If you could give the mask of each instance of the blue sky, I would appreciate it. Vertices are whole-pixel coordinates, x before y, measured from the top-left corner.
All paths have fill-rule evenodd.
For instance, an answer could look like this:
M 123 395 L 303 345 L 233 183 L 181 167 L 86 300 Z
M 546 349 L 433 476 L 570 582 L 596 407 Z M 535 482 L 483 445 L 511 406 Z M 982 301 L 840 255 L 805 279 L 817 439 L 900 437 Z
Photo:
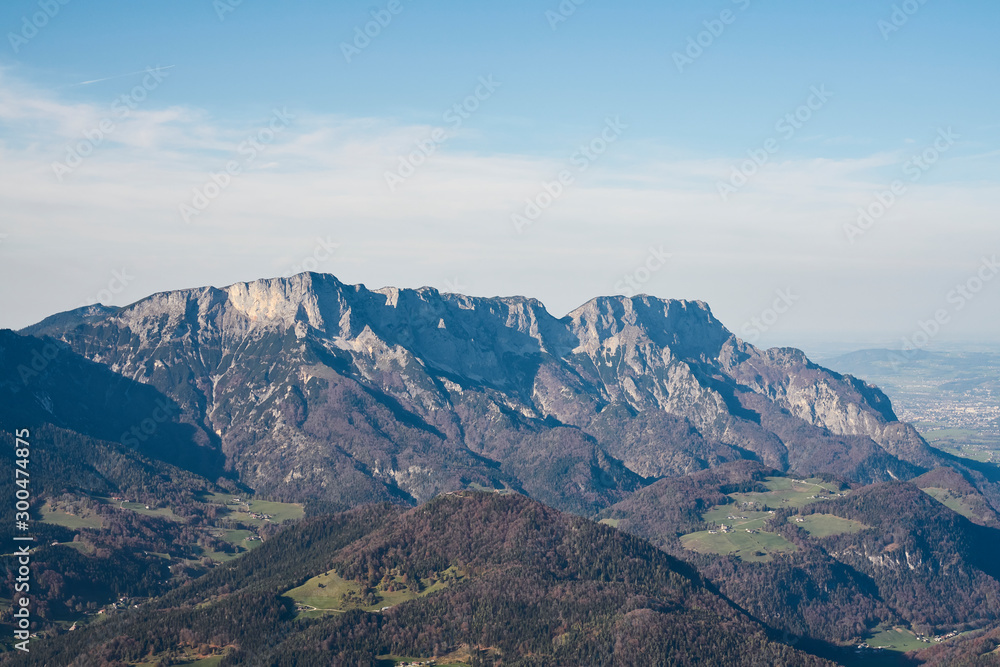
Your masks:
M 559 152 L 574 131 L 587 132 L 596 116 L 625 112 L 639 137 L 698 154 L 728 155 L 769 130 L 775 119 L 796 106 L 810 85 L 824 83 L 838 96 L 836 109 L 810 126 L 810 133 L 828 141 L 823 156 L 861 155 L 874 150 L 890 150 L 940 124 L 962 125 L 986 141 L 998 138 L 997 35 L 1000 5 L 984 1 L 941 3 L 930 0 L 886 41 L 877 23 L 891 19 L 894 3 L 850 0 L 833 3 L 730 1 L 663 3 L 586 1 L 553 30 L 545 12 L 558 11 L 559 2 L 399 2 L 403 8 L 362 53 L 347 63 L 339 48 L 386 3 L 245 1 L 228 11 L 219 10 L 211 1 L 166 3 L 129 0 L 82 3 L 73 0 L 16 55 L 7 49 L 7 64 L 41 85 L 52 88 L 158 65 L 176 65 L 177 77 L 156 97 L 159 103 L 197 106 L 223 119 L 252 118 L 276 105 L 351 116 L 392 118 L 404 123 L 432 122 L 482 74 L 491 72 L 506 88 L 476 122 L 487 134 L 475 147 L 489 151 Z M 672 57 L 725 9 L 736 17 L 694 63 L 679 73 Z M 100 103 L 123 88 L 121 80 L 62 91 L 68 97 Z M 0 11 L 3 25 L 17 29 L 20 18 L 38 10 L 37 2 L 10 1 Z M 803 145 L 801 154 L 816 155 L 818 149 Z
M 346 281 L 537 296 L 558 316 L 596 294 L 622 292 L 623 279 L 656 296 L 706 299 L 734 332 L 760 333 L 758 343 L 813 345 L 820 341 L 897 344 L 912 334 L 997 248 L 999 4 L 984 1 L 694 2 L 398 2 L 396 15 L 347 60 L 342 49 L 390 2 L 139 1 L 9 0 L 0 7 L 0 140 L 6 208 L 0 215 L 2 278 L 0 326 L 17 327 L 93 299 L 125 304 L 152 291 L 281 275 L 309 258 Z M 986 285 L 931 343 L 997 336 L 999 280 Z M 207 209 L 187 218 L 177 211 L 232 159 L 241 171 Z M 395 190 L 385 180 L 437 127 L 448 134 Z M 53 165 L 110 118 L 114 126 L 79 164 L 60 177 Z M 523 216 L 562 170 L 573 181 L 520 233 L 512 217 Z M 862 234 L 848 229 L 898 179 L 903 193 Z M 272 121 L 275 108 L 290 116 L 250 159 L 238 147 Z M 792 306 L 764 330 L 749 323 L 767 313 L 781 289 L 797 295 Z M 123 118 L 113 116 L 114 101 L 151 81 L 142 69 L 165 67 Z M 610 122 L 621 128 L 599 155 L 576 161 L 579 147 L 597 141 Z M 479 90 L 481 97 L 455 127 L 445 114 Z M 732 171 L 754 155 L 767 155 L 742 185 Z M 651 248 L 670 253 L 670 261 L 645 276 Z M 929 151 L 934 162 L 914 170 L 912 158 Z M 319 238 L 339 248 L 325 257 Z M 719 184 L 739 185 L 723 199 Z M 128 278 L 108 287 L 123 268 Z

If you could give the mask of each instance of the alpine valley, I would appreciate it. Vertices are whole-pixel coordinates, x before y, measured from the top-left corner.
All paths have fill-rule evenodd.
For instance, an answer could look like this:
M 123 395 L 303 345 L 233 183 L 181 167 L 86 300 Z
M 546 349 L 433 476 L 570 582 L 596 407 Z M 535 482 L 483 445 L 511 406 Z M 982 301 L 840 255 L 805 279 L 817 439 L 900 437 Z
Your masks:
M 18 592 L 17 558 L 4 558 L 3 664 L 46 665 L 830 665 L 1000 665 L 1000 467 L 939 451 L 898 418 L 886 394 L 861 379 L 818 366 L 795 348 L 759 349 L 732 335 L 703 302 L 600 296 L 559 319 L 530 297 L 482 298 L 440 292 L 343 284 L 330 274 L 303 273 L 292 277 L 156 294 L 124 308 L 95 306 L 59 313 L 19 332 L 0 330 L 0 408 L 7 470 L 16 467 L 15 431 L 28 431 L 32 535 L 30 592 Z M 30 595 L 31 653 L 17 651 L 12 599 Z M 2 540 L 14 545 L 15 507 L 5 503 Z M 5 476 L 6 498 L 15 498 L 14 475 Z

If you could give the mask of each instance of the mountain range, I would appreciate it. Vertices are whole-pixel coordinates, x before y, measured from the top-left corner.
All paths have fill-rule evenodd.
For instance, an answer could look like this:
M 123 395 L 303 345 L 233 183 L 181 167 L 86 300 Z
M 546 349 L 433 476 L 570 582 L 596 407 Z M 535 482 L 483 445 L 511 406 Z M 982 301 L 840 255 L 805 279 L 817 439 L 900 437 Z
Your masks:
M 56 315 L 19 333 L 55 339 L 60 346 L 131 381 L 154 388 L 178 406 L 177 421 L 193 430 L 188 440 L 209 451 L 198 458 L 221 456 L 227 469 L 257 490 L 286 500 L 324 500 L 341 507 L 400 497 L 417 503 L 471 483 L 519 490 L 559 509 L 592 513 L 625 497 L 651 478 L 684 474 L 743 458 L 800 475 L 827 473 L 863 483 L 911 477 L 942 462 L 911 426 L 898 422 L 888 399 L 877 387 L 817 366 L 794 349 L 759 350 L 732 335 L 702 302 L 616 297 L 596 298 L 560 319 L 550 315 L 538 301 L 526 298 L 482 298 L 420 290 L 345 285 L 329 275 L 307 273 L 288 278 L 157 294 L 124 308 L 91 307 Z
M 640 297 L 597 297 L 559 319 L 528 297 L 472 297 L 429 289 L 370 289 L 324 274 L 303 275 L 156 294 L 125 307 L 90 306 L 54 315 L 19 332 L 0 330 L 0 421 L 40 432 L 36 516 L 62 502 L 95 526 L 38 524 L 51 545 L 39 552 L 39 566 L 47 572 L 42 627 L 59 637 L 50 654 L 66 656 L 80 646 L 100 647 L 103 662 L 80 658 L 71 664 L 130 664 L 192 644 L 187 635 L 216 614 L 241 619 L 232 599 L 255 600 L 282 631 L 259 646 L 235 635 L 199 638 L 229 664 L 328 664 L 316 644 L 345 664 L 376 664 L 380 655 L 442 655 L 465 646 L 461 664 L 643 664 L 635 653 L 655 639 L 675 647 L 650 664 L 696 664 L 700 658 L 722 664 L 808 664 L 849 661 L 841 648 L 888 627 L 920 633 L 971 632 L 965 644 L 933 655 L 989 655 L 988 632 L 1000 623 L 1000 572 L 988 555 L 1000 547 L 1000 476 L 996 467 L 939 452 L 897 416 L 887 395 L 864 380 L 819 366 L 795 348 L 759 349 L 732 334 L 703 302 Z M 70 637 L 59 629 L 108 595 L 83 584 L 88 576 L 106 582 L 106 589 L 150 600 L 136 614 Z M 270 522 L 232 523 L 216 499 L 221 493 L 305 506 L 306 521 L 289 529 Z M 749 506 L 745 535 L 766 533 L 774 550 L 730 553 L 692 548 L 691 536 L 717 534 L 717 516 L 733 515 Z M 289 606 L 289 591 L 325 576 L 351 588 L 336 620 Z M 494 626 L 449 616 L 450 605 L 466 609 L 473 619 L 521 608 L 534 619 L 520 644 Z M 265 545 L 229 562 L 221 536 L 252 527 Z M 118 640 L 166 623 L 179 630 L 169 641 L 126 648 Z M 408 585 L 415 593 L 396 614 L 381 613 L 373 601 Z M 138 497 L 154 517 L 108 505 L 109 497 Z M 756 661 L 740 658 L 739 641 L 755 646 Z M 275 573 L 265 587 L 248 563 Z M 699 640 L 692 644 L 669 628 L 684 626 Z M 318 552 L 300 531 L 319 530 Z M 264 563 L 280 554 L 288 563 L 277 569 Z M 165 577 L 132 575 L 145 567 Z M 366 631 L 350 634 L 345 617 Z

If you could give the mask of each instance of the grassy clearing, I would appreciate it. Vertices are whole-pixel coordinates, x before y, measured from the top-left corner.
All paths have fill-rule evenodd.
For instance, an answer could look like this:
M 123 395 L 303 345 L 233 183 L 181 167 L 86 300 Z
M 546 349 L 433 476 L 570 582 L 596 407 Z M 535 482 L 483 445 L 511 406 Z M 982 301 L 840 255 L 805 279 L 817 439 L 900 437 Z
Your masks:
M 263 543 L 259 540 L 250 540 L 249 538 L 256 535 L 253 531 L 245 530 L 224 530 L 222 531 L 213 533 L 217 536 L 239 548 L 240 550 L 234 553 L 202 549 L 202 555 L 207 557 L 217 562 L 226 562 L 239 557 L 249 551 L 260 547 Z
M 789 517 L 788 521 L 804 529 L 811 537 L 820 538 L 849 533 L 856 533 L 871 527 L 860 522 L 828 514 L 813 514 L 811 515 Z
M 257 499 L 251 496 L 227 494 L 207 494 L 202 498 L 203 502 L 221 505 L 226 509 L 224 516 L 248 525 L 260 526 L 266 523 L 282 523 L 286 521 L 301 519 L 305 516 L 304 506 L 300 504 L 284 503 Z M 269 519 L 254 518 L 252 514 L 270 515 Z M 241 502 L 236 504 L 232 502 L 234 498 L 239 498 Z
M 242 499 L 246 499 L 242 495 L 236 496 L 232 494 L 208 493 L 201 493 L 199 499 L 202 502 L 213 504 L 225 505 L 230 502 L 233 498 L 238 497 Z
M 93 555 L 96 551 L 96 547 L 85 541 L 81 541 L 77 542 L 66 542 L 60 543 L 60 545 L 74 549 L 85 555 Z
M 331 570 L 308 580 L 303 585 L 288 591 L 284 595 L 299 603 L 309 606 L 321 611 L 343 611 L 343 595 L 350 593 L 360 593 L 360 587 L 356 582 L 344 580 Z
M 794 508 L 799 508 L 818 501 L 838 497 L 841 493 L 835 484 L 826 483 L 817 478 L 802 480 L 772 477 L 765 480 L 766 492 L 740 493 L 729 495 L 739 505 L 747 503 L 769 509 Z
M 301 586 L 287 591 L 284 595 L 299 603 L 308 607 L 304 612 L 340 612 L 352 609 L 360 609 L 368 611 L 377 611 L 432 594 L 447 587 L 451 581 L 459 581 L 465 577 L 453 567 L 440 574 L 438 581 L 421 580 L 421 591 L 416 592 L 402 586 L 402 579 L 396 576 L 395 581 L 399 586 L 398 590 L 388 591 L 380 587 L 377 590 L 380 600 L 374 604 L 365 605 L 360 601 L 362 586 L 356 582 L 342 579 L 335 571 L 326 572 L 310 579 Z
M 957 495 L 949 489 L 934 487 L 929 487 L 922 490 L 936 500 L 950 509 L 961 515 L 974 521 L 979 521 L 981 518 L 966 501 L 964 497 Z
M 225 541 L 233 545 L 246 547 L 248 546 L 247 541 L 248 538 L 255 535 L 252 531 L 246 530 L 224 530 L 221 536 Z M 253 542 L 257 542 L 255 539 Z
M 877 629 L 875 633 L 868 638 L 867 642 L 871 647 L 890 649 L 897 652 L 906 652 L 920 650 L 927 648 L 930 644 L 918 640 L 916 635 L 911 631 L 905 628 L 898 627 L 883 629 Z
M 723 555 L 734 555 L 745 561 L 754 562 L 769 562 L 774 554 L 793 552 L 798 548 L 778 534 L 765 532 L 749 533 L 744 529 L 740 530 L 724 533 L 720 532 L 702 531 L 683 536 L 681 540 L 683 547 L 701 553 Z
M 619 524 L 620 524 L 620 520 L 607 518 L 606 519 L 602 519 L 599 523 L 609 526 L 613 528 L 618 528 Z
M 99 516 L 90 510 L 83 510 L 83 514 L 71 514 L 61 511 L 54 510 L 48 502 L 41 509 L 41 519 L 43 523 L 57 525 L 74 530 L 85 528 L 99 529 L 103 527 L 103 523 Z
M 278 523 L 291 520 L 301 519 L 305 514 L 303 505 L 260 500 L 253 500 L 250 507 L 251 512 L 272 515 L 271 522 Z
M 230 553 L 225 551 L 212 551 L 202 548 L 203 555 L 208 557 L 215 561 L 223 563 L 229 561 L 257 548 L 263 544 L 259 539 L 249 539 L 257 536 L 253 530 L 213 530 L 212 534 L 237 547 L 238 551 L 234 553 Z
M 139 503 L 119 502 L 119 508 L 130 510 L 148 516 L 154 516 L 177 522 L 183 522 L 183 519 L 174 514 L 170 508 L 156 508 Z
M 144 503 L 119 501 L 107 497 L 93 496 L 92 499 L 96 501 L 126 510 L 134 511 L 140 514 L 159 517 L 172 521 L 183 523 L 184 519 L 174 514 L 170 508 L 157 508 L 150 506 L 147 507 Z

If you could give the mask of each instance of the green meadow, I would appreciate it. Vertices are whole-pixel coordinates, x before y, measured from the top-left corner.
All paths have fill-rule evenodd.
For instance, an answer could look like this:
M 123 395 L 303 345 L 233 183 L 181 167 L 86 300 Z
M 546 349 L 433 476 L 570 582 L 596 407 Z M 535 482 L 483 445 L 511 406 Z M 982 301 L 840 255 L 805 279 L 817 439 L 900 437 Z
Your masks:
M 463 576 L 454 568 L 448 568 L 436 582 L 421 581 L 421 589 L 418 593 L 402 585 L 401 577 L 394 578 L 399 587 L 396 591 L 386 591 L 380 586 L 377 590 L 379 601 L 370 605 L 362 605 L 359 599 L 362 592 L 361 585 L 354 581 L 345 580 L 332 570 L 313 577 L 300 586 L 287 591 L 284 595 L 301 604 L 314 609 L 304 610 L 307 614 L 314 610 L 321 612 L 340 612 L 352 609 L 362 609 L 368 611 L 376 611 L 434 593 L 447 587 L 450 581 L 462 580 Z
M 712 528 L 683 536 L 680 541 L 685 548 L 701 553 L 736 556 L 743 560 L 753 562 L 768 562 L 777 554 L 793 552 L 797 547 L 782 536 L 766 530 L 766 524 L 775 510 L 785 508 L 799 508 L 819 501 L 838 497 L 843 494 L 837 485 L 828 483 L 818 478 L 798 479 L 783 477 L 768 477 L 764 483 L 766 491 L 728 494 L 734 502 L 713 507 L 701 516 Z M 817 531 L 843 529 L 828 520 L 814 522 Z
M 860 532 L 870 527 L 860 522 L 828 514 L 812 514 L 806 515 L 789 517 L 789 522 L 804 529 L 811 537 L 820 538 L 843 534 Z
M 778 534 L 766 532 L 748 533 L 744 528 L 727 533 L 704 531 L 688 534 L 681 538 L 682 545 L 686 548 L 700 553 L 737 556 L 742 560 L 753 562 L 769 562 L 775 554 L 797 551 L 797 547 Z

